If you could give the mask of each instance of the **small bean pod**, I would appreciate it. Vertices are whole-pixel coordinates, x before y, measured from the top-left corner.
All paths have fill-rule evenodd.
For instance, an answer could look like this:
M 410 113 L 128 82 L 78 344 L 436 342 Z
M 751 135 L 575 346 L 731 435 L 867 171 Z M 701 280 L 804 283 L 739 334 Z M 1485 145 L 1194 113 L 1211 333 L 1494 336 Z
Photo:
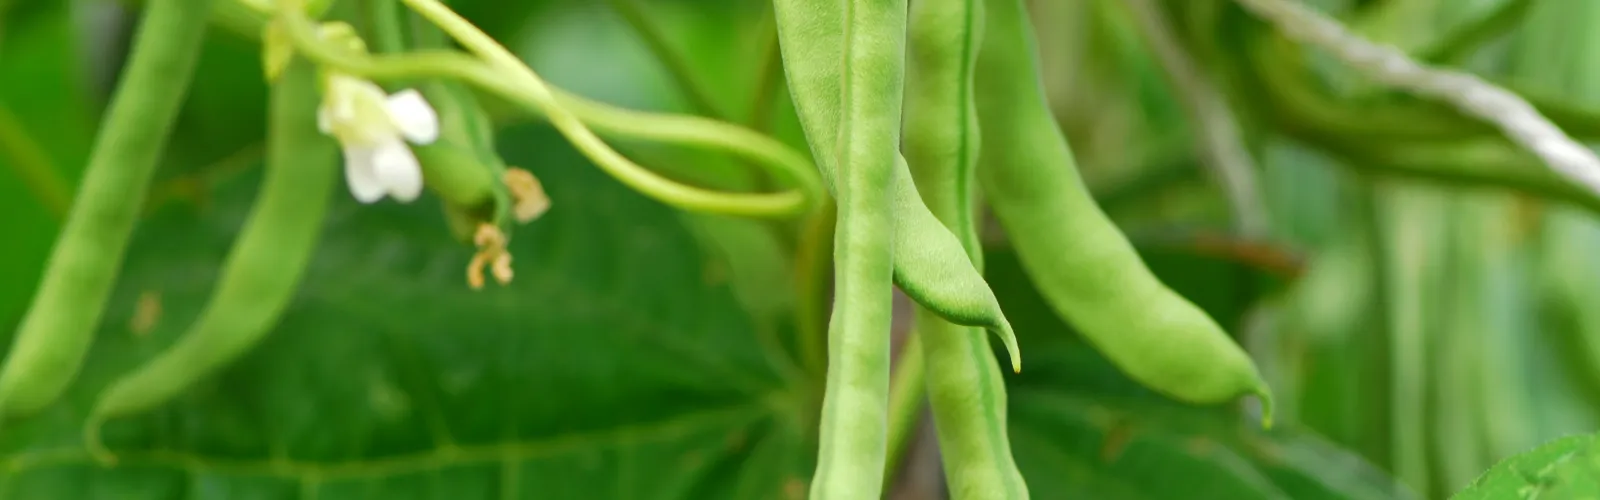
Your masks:
M 1020 370 L 1020 356 L 1011 326 L 1005 318 L 992 291 L 967 256 L 961 242 L 924 204 L 904 159 L 897 154 L 891 194 L 896 223 L 893 229 L 894 281 L 909 297 L 946 320 L 960 325 L 985 327 L 999 335 L 1010 353 L 1013 370 Z M 844 56 L 841 50 L 844 34 L 841 0 L 774 0 L 774 7 L 786 75 L 799 118 L 825 183 L 835 191 L 839 165 L 835 157 L 841 93 L 838 63 Z
M 899 143 L 905 42 L 906 0 L 848 0 L 842 20 L 847 26 L 842 70 L 842 112 L 837 131 L 840 172 L 838 191 L 838 221 L 835 239 L 835 301 L 828 336 L 829 361 L 820 425 L 820 452 L 810 491 L 810 499 L 875 499 L 881 496 L 886 456 L 893 267 L 890 235 L 895 222 L 890 188 L 895 175 L 896 148 Z
M 468 239 L 476 223 L 486 221 L 505 229 L 509 227 L 511 199 L 503 179 L 508 169 L 494 148 L 492 124 L 471 93 L 459 83 L 444 81 L 431 81 L 418 86 L 419 90 L 433 107 L 439 119 L 440 135 L 434 143 L 412 147 L 423 170 L 425 185 L 442 199 L 450 212 L 461 214 L 464 220 L 455 229 L 457 236 Z
M 94 436 L 102 421 L 142 412 L 171 400 L 189 386 L 227 366 L 259 342 L 274 326 L 293 297 L 313 253 L 334 188 L 340 178 L 334 141 L 315 127 L 318 101 L 314 67 L 302 60 L 293 61 L 272 88 L 266 172 L 261 191 L 225 264 L 212 296 L 189 331 L 157 357 L 113 382 L 102 392 L 86 425 L 91 446 L 99 445 Z
M 42 283 L 18 329 L 0 375 L 0 415 L 17 416 L 33 413 L 55 402 L 75 377 L 90 345 L 112 287 L 151 178 L 183 100 L 201 48 L 212 0 L 150 0 L 145 7 L 126 69 L 112 99 L 73 206 L 45 270 Z
M 910 7 L 904 153 L 927 207 L 960 239 L 974 267 L 982 269 L 982 251 L 974 218 L 974 173 L 979 151 L 979 128 L 973 95 L 974 69 L 983 26 L 982 0 L 916 0 Z M 984 331 L 952 324 L 924 308 L 916 311 L 917 333 L 926 366 L 925 384 L 937 431 L 946 480 L 952 499 L 1029 498 L 1026 484 L 1011 454 L 1006 421 L 1007 398 L 1003 378 Z
M 985 0 L 987 24 L 978 62 L 976 94 L 984 144 L 979 169 L 980 184 L 997 218 L 1006 229 L 1023 265 L 1051 306 L 1122 370 L 1142 384 L 1176 399 L 1193 403 L 1220 403 L 1245 394 L 1256 394 L 1262 399 L 1265 424 L 1271 421 L 1271 397 L 1253 362 L 1219 325 L 1202 310 L 1167 287 L 1153 275 L 1124 236 L 1093 201 L 1077 174 L 1071 150 L 1048 108 L 1037 67 L 1033 32 L 1022 0 Z

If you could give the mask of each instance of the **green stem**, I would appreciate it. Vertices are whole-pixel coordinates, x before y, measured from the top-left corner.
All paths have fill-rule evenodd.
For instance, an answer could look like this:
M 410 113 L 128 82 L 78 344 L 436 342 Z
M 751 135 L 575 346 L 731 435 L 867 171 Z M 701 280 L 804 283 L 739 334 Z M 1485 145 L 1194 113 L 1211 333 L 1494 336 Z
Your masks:
M 1262 107 L 1281 115 L 1293 115 L 1305 125 L 1314 125 L 1324 132 L 1379 145 L 1412 143 L 1422 141 L 1440 142 L 1499 135 L 1492 126 L 1465 116 L 1459 111 L 1437 103 L 1402 100 L 1379 106 L 1354 106 L 1325 97 L 1310 79 L 1312 72 L 1303 56 L 1280 35 L 1275 34 L 1254 40 L 1245 54 L 1245 65 L 1253 67 L 1249 75 L 1269 83 L 1255 88 L 1263 95 L 1281 101 L 1275 106 L 1288 106 L 1283 110 L 1270 105 Z M 1497 82 L 1522 96 L 1553 123 L 1577 137 L 1591 140 L 1600 137 L 1600 111 L 1547 96 L 1542 92 L 1514 82 Z
M 806 202 L 799 194 L 757 195 L 723 193 L 679 184 L 637 165 L 610 147 L 587 127 L 582 120 L 558 101 L 550 86 L 516 56 L 486 34 L 436 0 L 405 0 L 408 6 L 444 30 L 471 52 L 484 59 L 504 77 L 512 79 L 524 92 L 521 96 L 540 109 L 554 126 L 582 153 L 626 185 L 667 203 L 687 210 L 750 216 L 792 215 L 807 209 Z
M 1391 452 L 1396 474 L 1425 498 L 1428 493 L 1430 465 L 1426 452 L 1428 429 L 1426 421 L 1428 352 L 1427 307 L 1431 298 L 1426 282 L 1435 278 L 1434 261 L 1436 254 L 1428 234 L 1419 233 L 1419 228 L 1429 228 L 1436 221 L 1428 204 L 1419 204 L 1418 194 L 1389 186 L 1378 186 L 1376 195 L 1383 211 L 1390 215 L 1383 218 L 1378 229 L 1385 237 L 1381 266 L 1382 273 L 1393 277 L 1386 282 L 1388 330 L 1390 334 L 1391 364 L 1395 387 L 1392 400 L 1391 427 L 1396 431 Z
M 622 109 L 584 99 L 548 85 L 508 51 L 441 4 L 431 0 L 408 0 L 408 5 L 489 61 L 487 65 L 464 55 L 443 51 L 417 52 L 398 57 L 370 57 L 342 52 L 320 44 L 309 21 L 294 8 L 302 0 L 284 0 L 278 15 L 297 50 L 309 58 L 357 76 L 394 79 L 438 77 L 455 77 L 541 114 L 603 170 L 625 184 L 663 202 L 688 210 L 748 216 L 783 217 L 809 211 L 822 196 L 821 183 L 809 162 L 777 141 L 740 127 L 704 118 L 647 113 Z M 680 184 L 641 167 L 609 147 L 590 130 L 587 123 L 614 135 L 723 149 L 760 162 L 794 183 L 795 191 L 770 194 L 723 193 Z
M 1540 168 L 1531 156 L 1520 154 L 1486 128 L 1483 134 L 1459 134 L 1429 138 L 1414 137 L 1409 144 L 1391 143 L 1351 129 L 1360 127 L 1353 121 L 1364 111 L 1342 105 L 1312 88 L 1302 74 L 1292 70 L 1299 65 L 1296 59 L 1288 58 L 1282 38 L 1264 42 L 1250 55 L 1261 81 L 1255 88 L 1270 105 L 1263 108 L 1273 110 L 1273 119 L 1290 135 L 1319 146 L 1345 158 L 1344 166 L 1383 176 L 1396 176 L 1454 186 L 1467 186 L 1509 190 L 1566 202 L 1600 213 L 1600 197 Z M 1468 142 L 1472 137 L 1487 138 L 1490 142 Z
M 1600 156 L 1579 143 L 1539 112 L 1522 97 L 1473 75 L 1453 69 L 1426 66 L 1413 60 L 1395 48 L 1372 42 L 1348 31 L 1344 26 L 1296 0 L 1234 0 L 1237 4 L 1269 23 L 1289 37 L 1322 49 L 1359 74 L 1384 85 L 1424 98 L 1453 106 L 1460 113 L 1491 124 L 1512 141 L 1539 157 L 1547 167 L 1567 180 L 1600 194 Z
M 8 108 L 0 104 L 0 155 L 5 155 L 5 162 L 23 182 L 38 201 L 58 219 L 65 217 L 72 203 L 72 193 L 65 180 L 43 149 Z

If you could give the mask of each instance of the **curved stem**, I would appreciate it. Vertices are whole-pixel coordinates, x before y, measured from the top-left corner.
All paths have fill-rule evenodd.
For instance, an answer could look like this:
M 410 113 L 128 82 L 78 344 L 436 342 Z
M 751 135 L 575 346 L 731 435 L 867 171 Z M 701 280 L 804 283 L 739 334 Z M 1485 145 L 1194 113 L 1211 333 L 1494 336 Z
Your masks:
M 314 60 L 358 76 L 377 79 L 394 79 L 443 76 L 457 78 L 543 115 L 584 154 L 615 179 L 656 199 L 686 210 L 748 216 L 781 217 L 809 211 L 821 197 L 821 184 L 808 161 L 776 141 L 741 127 L 703 118 L 631 111 L 591 101 L 549 86 L 518 59 L 447 8 L 431 0 L 407 1 L 411 6 L 489 62 L 448 51 L 424 51 L 401 56 L 368 56 L 344 52 L 319 44 L 310 21 L 294 8 L 304 0 L 284 0 L 278 15 L 298 52 Z M 611 149 L 584 122 L 615 135 L 722 149 L 761 162 L 795 183 L 795 191 L 770 194 L 725 193 L 679 184 L 640 166 Z
M 578 149 L 603 169 L 630 187 L 670 204 L 691 210 L 739 215 L 790 215 L 810 209 L 802 195 L 785 193 L 776 195 L 723 193 L 679 184 L 637 165 L 608 146 L 586 126 L 584 122 L 558 102 L 550 86 L 511 52 L 463 18 L 436 0 L 404 0 L 406 4 L 449 34 L 470 51 L 515 80 L 524 91 L 521 96 L 542 110 L 551 123 Z

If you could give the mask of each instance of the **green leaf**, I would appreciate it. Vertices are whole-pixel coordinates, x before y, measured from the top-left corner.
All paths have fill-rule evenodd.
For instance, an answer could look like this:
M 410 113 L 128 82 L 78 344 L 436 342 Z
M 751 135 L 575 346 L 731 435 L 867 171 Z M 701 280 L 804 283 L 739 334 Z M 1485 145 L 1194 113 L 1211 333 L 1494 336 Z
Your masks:
M 113 468 L 92 463 L 79 436 L 84 414 L 98 388 L 171 342 L 199 311 L 253 191 L 255 174 L 220 187 L 215 203 L 200 211 L 172 205 L 142 225 L 87 368 L 65 402 L 32 419 L 8 423 L 0 435 L 0 498 L 277 498 L 288 496 L 342 498 L 789 498 L 804 493 L 812 447 L 805 422 L 815 411 L 810 385 L 784 376 L 753 334 L 752 322 L 726 284 L 708 284 L 697 243 L 671 210 L 631 192 L 585 163 L 546 128 L 530 126 L 502 138 L 505 156 L 539 174 L 555 204 L 544 218 L 518 229 L 512 243 L 517 278 L 509 285 L 472 292 L 463 277 L 472 249 L 454 243 L 433 203 L 359 205 L 343 195 L 334 207 L 306 281 L 276 330 L 248 357 L 154 414 L 108 423 L 103 436 L 120 460 Z M 163 312 L 152 333 L 137 336 L 126 326 L 137 297 L 146 291 L 160 293 Z
M 1451 498 L 1458 500 L 1485 500 L 1551 498 L 1600 498 L 1600 446 L 1596 435 L 1582 435 L 1558 439 L 1500 462 L 1486 472 L 1463 491 Z

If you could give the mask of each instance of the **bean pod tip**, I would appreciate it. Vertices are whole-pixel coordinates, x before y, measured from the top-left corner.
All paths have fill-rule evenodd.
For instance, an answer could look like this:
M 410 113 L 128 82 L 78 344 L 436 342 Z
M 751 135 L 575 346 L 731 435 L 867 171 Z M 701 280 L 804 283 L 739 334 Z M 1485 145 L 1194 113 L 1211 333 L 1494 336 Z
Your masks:
M 1272 426 L 1274 415 L 1274 401 L 1270 390 L 1264 382 L 1258 382 L 1252 393 L 1257 397 L 1260 403 L 1262 412 L 1261 422 L 1263 430 L 1270 430 Z
M 1014 373 L 1020 373 L 1022 365 L 1020 350 L 1014 331 L 1009 321 L 1002 317 L 999 326 L 993 330 L 1000 337 L 1008 353 L 1010 361 L 1011 367 Z
M 83 435 L 85 447 L 93 459 L 100 464 L 109 466 L 116 462 L 115 456 L 104 444 L 100 436 L 100 431 L 105 419 L 99 416 L 97 411 L 84 423 Z

